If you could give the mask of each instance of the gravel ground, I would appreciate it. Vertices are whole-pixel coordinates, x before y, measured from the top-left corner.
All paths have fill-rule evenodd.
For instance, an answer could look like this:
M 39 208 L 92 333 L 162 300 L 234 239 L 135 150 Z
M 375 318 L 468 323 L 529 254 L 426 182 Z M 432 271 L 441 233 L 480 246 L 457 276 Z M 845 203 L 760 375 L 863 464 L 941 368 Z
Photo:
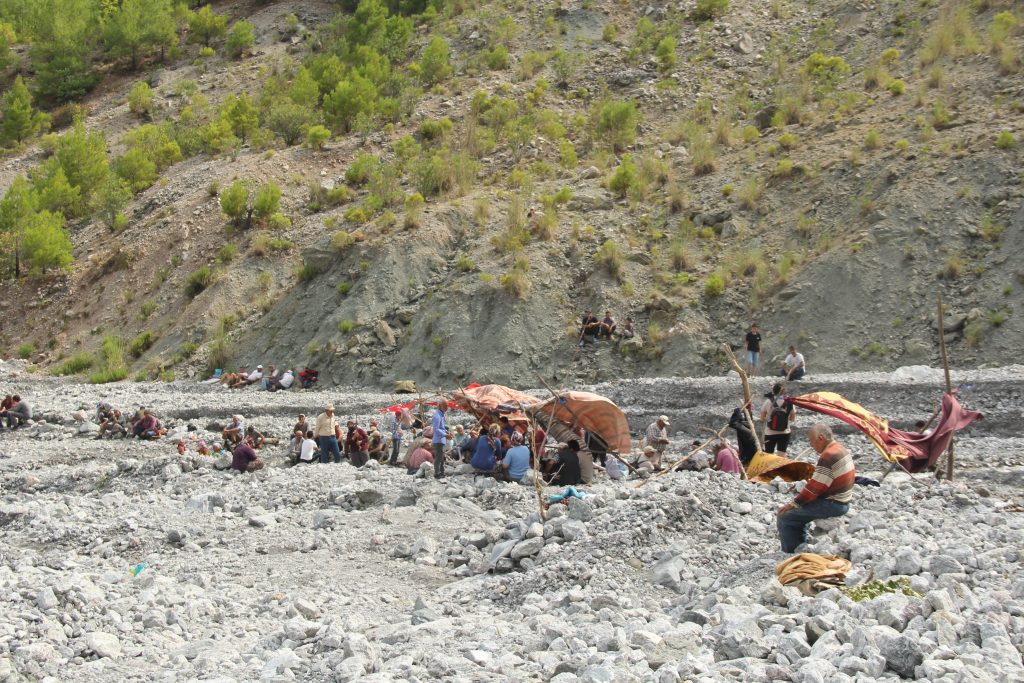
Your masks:
M 283 435 L 299 411 L 312 416 L 330 399 L 341 418 L 367 419 L 398 396 L 371 393 L 230 391 L 192 384 L 122 384 L 97 387 L 26 375 L 18 363 L 0 364 L 2 390 L 22 392 L 43 415 L 62 417 L 61 424 L 0 435 L 0 680 L 558 681 L 869 681 L 873 680 L 984 681 L 1024 680 L 1024 583 L 1020 570 L 1024 531 L 1020 422 L 1022 367 L 953 373 L 967 404 L 987 414 L 957 441 L 958 480 L 952 484 L 894 474 L 882 488 L 858 487 L 849 516 L 816 530 L 812 550 L 840 554 L 854 562 L 848 583 L 905 575 L 915 595 L 888 593 L 860 603 L 834 589 L 810 598 L 772 579 L 779 553 L 773 511 L 792 496 L 793 484 L 754 485 L 717 473 L 676 472 L 643 485 L 597 480 L 584 500 L 552 508 L 541 522 L 533 488 L 457 474 L 443 481 L 411 478 L 399 469 L 342 465 L 283 467 L 283 452 L 266 451 L 273 466 L 249 476 L 216 469 L 209 457 L 176 454 L 172 442 L 93 441 L 69 416 L 104 399 L 126 409 L 145 404 L 171 424 L 205 427 L 236 411 L 270 434 Z M 661 411 L 671 415 L 677 455 L 702 426 L 721 426 L 738 390 L 735 377 L 634 381 L 596 387 L 623 405 L 636 432 Z M 816 377 L 805 388 L 839 390 L 897 422 L 926 417 L 942 388 L 937 373 L 911 368 L 895 372 Z M 862 472 L 879 472 L 880 460 L 863 437 L 844 434 Z M 794 452 L 806 444 L 799 431 Z

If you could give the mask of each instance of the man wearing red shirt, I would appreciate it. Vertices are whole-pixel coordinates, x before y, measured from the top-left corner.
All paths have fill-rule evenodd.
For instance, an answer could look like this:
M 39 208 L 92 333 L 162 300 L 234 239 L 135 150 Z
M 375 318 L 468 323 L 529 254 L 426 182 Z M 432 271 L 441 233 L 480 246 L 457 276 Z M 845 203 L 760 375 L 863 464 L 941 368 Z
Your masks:
M 349 420 L 347 424 L 348 430 L 344 445 L 345 453 L 349 458 L 352 465 L 359 467 L 365 465 L 368 460 L 369 441 L 367 433 L 357 425 L 354 420 Z

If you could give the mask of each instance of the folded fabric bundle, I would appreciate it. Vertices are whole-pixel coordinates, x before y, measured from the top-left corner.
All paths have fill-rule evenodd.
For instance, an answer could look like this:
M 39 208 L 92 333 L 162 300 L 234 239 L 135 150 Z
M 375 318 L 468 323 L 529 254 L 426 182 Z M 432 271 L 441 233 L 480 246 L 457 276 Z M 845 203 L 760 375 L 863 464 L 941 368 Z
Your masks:
M 843 582 L 852 565 L 849 560 L 830 555 L 821 555 L 810 553 L 802 553 L 789 558 L 777 565 L 775 572 L 780 584 L 788 585 L 807 580 L 838 584 Z

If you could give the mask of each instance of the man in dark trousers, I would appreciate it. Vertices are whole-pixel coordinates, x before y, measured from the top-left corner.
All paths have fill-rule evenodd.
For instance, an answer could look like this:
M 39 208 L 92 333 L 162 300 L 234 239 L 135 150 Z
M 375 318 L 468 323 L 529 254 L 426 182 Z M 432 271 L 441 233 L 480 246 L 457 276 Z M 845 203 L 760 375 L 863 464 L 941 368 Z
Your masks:
M 745 337 L 744 348 L 746 352 L 747 371 L 750 376 L 756 376 L 757 369 L 759 361 L 760 349 L 762 338 L 757 323 L 751 325 Z
M 362 467 L 368 460 L 369 441 L 367 433 L 361 428 L 357 424 L 354 420 L 349 420 L 347 424 L 348 429 L 344 445 L 345 453 L 353 466 Z
M 548 464 L 547 471 L 550 475 L 554 471 L 550 484 L 558 486 L 577 485 L 582 482 L 580 463 L 578 454 L 580 450 L 580 444 L 576 439 L 572 439 L 564 447 L 559 449 L 557 453 L 557 458 Z

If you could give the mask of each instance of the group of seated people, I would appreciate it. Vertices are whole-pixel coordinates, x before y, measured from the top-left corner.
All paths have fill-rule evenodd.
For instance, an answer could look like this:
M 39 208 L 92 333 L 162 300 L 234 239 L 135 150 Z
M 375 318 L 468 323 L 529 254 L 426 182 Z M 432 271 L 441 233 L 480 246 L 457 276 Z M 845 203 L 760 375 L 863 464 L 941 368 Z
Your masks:
M 614 340 L 621 341 L 635 336 L 635 327 L 632 317 L 627 317 L 624 323 L 620 326 L 613 317 L 610 310 L 606 310 L 603 318 L 599 320 L 589 308 L 582 314 L 579 338 L 579 344 L 582 348 L 585 343 L 591 340 Z
M 0 431 L 4 430 L 2 425 L 6 424 L 7 429 L 12 431 L 21 426 L 25 425 L 32 417 L 32 409 L 30 404 L 19 395 L 6 395 L 0 403 Z
M 97 405 L 96 418 L 99 428 L 96 439 L 111 438 L 138 438 L 142 440 L 157 440 L 166 434 L 167 430 L 148 408 L 140 407 L 130 419 L 108 403 L 102 402 Z
M 297 373 L 287 368 L 279 369 L 271 364 L 265 373 L 263 364 L 258 364 L 254 370 L 249 371 L 246 366 L 240 366 L 236 372 L 223 373 L 209 381 L 213 382 L 215 378 L 218 384 L 226 386 L 231 389 L 243 388 L 255 385 L 264 390 L 271 392 L 290 389 L 297 381 L 302 388 L 311 388 L 318 380 L 319 371 L 307 367 Z

